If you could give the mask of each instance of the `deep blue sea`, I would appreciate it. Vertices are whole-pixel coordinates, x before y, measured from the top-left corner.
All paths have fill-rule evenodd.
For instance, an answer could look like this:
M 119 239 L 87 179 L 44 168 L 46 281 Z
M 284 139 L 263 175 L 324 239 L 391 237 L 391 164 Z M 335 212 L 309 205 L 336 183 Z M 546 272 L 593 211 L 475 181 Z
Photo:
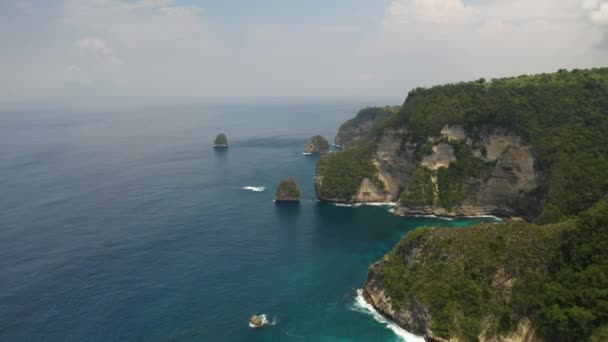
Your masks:
M 116 110 L 18 110 L 0 112 L 0 341 L 393 341 L 401 339 L 383 321 L 356 303 L 357 291 L 365 281 L 369 264 L 383 256 L 407 232 L 421 225 L 466 226 L 474 222 L 390 216 L 387 207 L 342 207 L 316 202 L 312 182 L 316 157 L 301 154 L 308 137 L 319 132 L 332 140 L 341 122 L 353 116 L 362 103 L 324 103 L 312 104 L 281 103 L 190 106 Z M 303 190 L 301 204 L 276 206 L 272 200 L 275 186 L 286 176 L 294 176 Z M 209 146 L 218 132 L 226 132 L 232 147 L 226 151 L 215 151 Z M 252 330 L 247 324 L 251 314 L 265 314 L 274 325 Z

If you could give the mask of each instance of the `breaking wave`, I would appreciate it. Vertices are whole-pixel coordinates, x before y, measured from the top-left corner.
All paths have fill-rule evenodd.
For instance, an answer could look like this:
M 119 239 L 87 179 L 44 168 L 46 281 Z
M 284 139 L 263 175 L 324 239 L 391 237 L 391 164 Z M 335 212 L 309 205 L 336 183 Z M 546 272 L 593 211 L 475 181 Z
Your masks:
M 266 187 L 262 186 L 246 186 L 241 189 L 256 192 L 261 192 L 265 191 Z
M 371 206 L 386 207 L 393 208 L 397 206 L 397 203 L 387 202 L 369 202 L 365 203 L 356 203 L 352 204 L 338 203 L 332 203 L 332 205 L 339 207 L 347 207 L 358 208 L 364 206 Z
M 407 215 L 410 217 L 428 218 L 432 218 L 437 219 L 448 221 L 454 221 L 454 219 L 453 217 L 449 217 L 432 215 Z
M 402 340 L 406 342 L 425 342 L 425 339 L 423 337 L 417 336 L 407 331 L 399 326 L 394 322 L 386 318 L 377 311 L 373 306 L 366 302 L 363 296 L 363 289 L 357 289 L 357 295 L 351 307 L 351 310 L 369 315 L 373 317 L 378 323 L 384 324 L 387 328 L 391 330 Z

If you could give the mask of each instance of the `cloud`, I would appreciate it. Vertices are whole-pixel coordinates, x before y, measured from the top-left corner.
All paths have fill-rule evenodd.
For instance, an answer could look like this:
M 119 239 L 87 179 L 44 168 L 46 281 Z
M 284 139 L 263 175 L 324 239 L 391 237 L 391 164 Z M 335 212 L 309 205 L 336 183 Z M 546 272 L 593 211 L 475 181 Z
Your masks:
M 399 103 L 411 88 L 454 81 L 553 71 L 562 68 L 579 68 L 606 65 L 608 40 L 607 0 L 391 0 L 381 6 L 378 1 L 358 2 L 362 8 L 354 10 L 352 3 L 332 4 L 340 15 L 302 16 L 287 19 L 273 12 L 248 13 L 245 20 L 235 19 L 225 7 L 205 1 L 207 8 L 198 7 L 195 0 L 66 0 L 44 3 L 22 0 L 16 6 L 10 2 L 0 10 L 0 37 L 4 44 L 0 48 L 0 101 L 15 98 L 52 97 L 77 98 L 122 96 L 143 99 L 162 99 L 177 102 L 184 98 L 257 96 L 264 97 L 320 96 L 385 97 Z M 306 13 L 317 13 L 313 3 L 302 6 Z M 284 1 L 273 0 L 276 6 L 288 6 Z
M 92 52 L 106 62 L 113 65 L 118 65 L 122 64 L 121 59 L 115 55 L 113 49 L 108 46 L 107 42 L 101 39 L 93 37 L 89 37 L 76 41 L 75 45 L 80 49 L 87 50 Z
M 477 13 L 477 10 L 471 6 L 466 5 L 460 0 L 408 0 L 406 1 L 393 1 L 390 5 L 387 11 L 387 25 L 402 24 L 406 24 L 419 21 L 428 23 L 441 24 L 462 23 L 473 19 Z
M 583 9 L 587 10 L 589 18 L 593 23 L 600 25 L 608 25 L 608 1 L 592 0 L 584 0 L 582 4 Z
M 494 77 L 525 73 L 549 72 L 562 68 L 585 67 L 603 65 L 607 60 L 606 55 L 597 49 L 603 38 L 603 30 L 586 19 L 586 9 L 596 5 L 590 0 L 581 5 L 580 0 L 491 0 L 473 3 L 460 0 L 393 0 L 385 12 L 382 29 L 371 53 L 379 59 L 401 60 L 402 65 L 387 82 L 397 85 L 400 80 L 409 80 L 421 84 L 430 84 L 482 77 Z

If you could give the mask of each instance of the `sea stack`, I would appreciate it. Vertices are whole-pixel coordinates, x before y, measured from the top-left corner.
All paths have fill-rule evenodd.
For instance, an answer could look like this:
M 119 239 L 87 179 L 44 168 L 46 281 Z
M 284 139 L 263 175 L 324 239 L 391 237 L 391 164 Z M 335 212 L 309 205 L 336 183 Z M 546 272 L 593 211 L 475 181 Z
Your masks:
M 283 180 L 279 185 L 276 191 L 275 198 L 275 203 L 298 203 L 300 198 L 300 189 L 296 182 L 293 178 L 290 177 Z
M 310 140 L 307 146 L 305 147 L 304 152 L 307 153 L 328 153 L 330 149 L 330 145 L 328 141 L 323 137 L 320 135 L 314 135 Z
M 259 328 L 263 326 L 264 325 L 264 321 L 262 317 L 257 315 L 254 315 L 250 317 L 249 323 L 250 327 L 255 328 Z
M 228 148 L 228 143 L 226 135 L 223 133 L 219 134 L 218 134 L 212 146 L 216 149 L 224 149 Z

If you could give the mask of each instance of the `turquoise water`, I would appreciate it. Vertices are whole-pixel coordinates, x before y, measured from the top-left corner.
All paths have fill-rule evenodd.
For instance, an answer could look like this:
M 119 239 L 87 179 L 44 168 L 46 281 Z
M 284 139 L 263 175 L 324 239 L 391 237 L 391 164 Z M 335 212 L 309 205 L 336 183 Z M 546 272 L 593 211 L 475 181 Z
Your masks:
M 356 290 L 363 286 L 369 264 L 381 257 L 407 232 L 421 225 L 468 226 L 476 220 L 455 221 L 392 217 L 384 207 L 340 207 L 316 202 L 312 182 L 316 157 L 300 154 L 308 137 L 318 132 L 333 138 L 339 124 L 354 114 L 361 103 L 279 104 L 211 106 L 102 111 L 1 112 L 0 117 L 0 291 L 0 341 L 393 341 L 399 339 L 392 330 L 355 305 Z M 274 187 L 284 176 L 295 176 L 303 191 L 301 204 L 276 206 L 272 201 Z M 223 152 L 211 150 L 210 144 L 218 132 L 227 132 L 232 148 Z M 264 314 L 276 324 L 260 329 L 249 329 L 247 322 L 251 314 Z M 265 191 L 251 191 L 243 187 L 262 187 Z

